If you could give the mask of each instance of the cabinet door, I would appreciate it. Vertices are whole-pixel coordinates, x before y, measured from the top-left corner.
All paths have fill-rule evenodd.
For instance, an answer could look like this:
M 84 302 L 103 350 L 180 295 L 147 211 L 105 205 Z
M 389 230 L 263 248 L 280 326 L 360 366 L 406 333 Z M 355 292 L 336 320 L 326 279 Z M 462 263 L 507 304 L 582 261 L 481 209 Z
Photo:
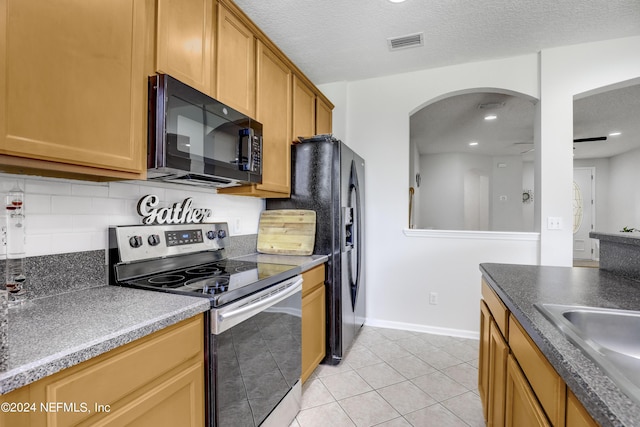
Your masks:
M 144 393 L 119 409 L 112 411 L 103 419 L 93 426 L 117 427 L 127 425 L 133 425 L 140 427 L 172 426 L 191 427 L 200 427 L 204 425 L 204 413 L 202 392 L 203 388 L 205 373 L 203 368 L 202 361 L 194 361 L 185 364 L 178 374 L 152 387 Z
M 272 191 L 290 195 L 291 167 L 291 87 L 292 83 L 291 71 L 280 58 L 262 43 L 258 43 L 257 88 L 257 102 L 256 119 L 263 124 L 263 178 L 262 183 L 256 187 L 260 190 Z
M 483 408 L 483 412 L 485 421 L 488 421 L 488 406 L 489 402 L 488 398 L 489 382 L 489 348 L 490 332 L 491 314 L 484 301 L 480 300 L 480 331 L 479 356 L 478 389 Z
M 204 425 L 205 404 L 204 397 L 205 363 L 203 314 L 191 318 L 47 377 L 12 392 L 8 396 L 21 402 L 36 402 L 37 410 L 13 414 L 5 419 L 13 426 L 82 426 L 163 425 L 197 427 Z M 41 410 L 40 403 L 54 403 L 51 411 Z M 58 402 L 72 405 L 63 410 L 54 406 Z M 4 420 L 0 415 L 0 426 Z
M 301 378 L 304 383 L 325 356 L 326 348 L 325 319 L 325 288 L 323 284 L 303 298 L 302 305 L 302 373 Z
M 528 382 L 512 355 L 509 355 L 507 361 L 506 384 L 506 393 L 505 426 L 510 427 L 529 427 L 551 426 L 547 419 Z
M 567 392 L 566 415 L 566 427 L 597 427 L 598 425 L 593 419 L 576 397 L 569 389 Z
M 565 419 L 566 385 L 517 320 L 511 315 L 509 321 L 509 344 L 512 352 L 538 398 L 549 419 L 556 426 L 562 425 Z
M 157 71 L 168 74 L 184 83 L 212 96 L 214 92 L 212 88 L 213 42 L 213 25 L 214 19 L 213 0 L 158 0 L 157 7 Z
M 85 166 L 84 173 L 96 175 L 136 178 L 144 177 L 146 170 L 146 112 L 147 108 L 145 64 L 146 22 L 149 6 L 147 1 L 127 0 L 96 2 L 81 0 L 67 0 L 63 2 L 8 0 L 0 0 L 0 127 L 0 154 L 22 158 L 30 166 L 76 171 L 71 165 Z M 2 164 L 13 160 L 1 159 Z
M 332 108 L 326 103 L 318 97 L 316 99 L 316 134 L 328 134 L 332 133 Z
M 300 137 L 309 137 L 315 135 L 315 94 L 305 83 L 294 75 L 293 80 L 293 131 L 292 136 L 295 141 Z
M 255 83 L 256 79 L 255 60 L 255 37 L 251 30 L 220 2 L 218 9 L 216 80 L 216 98 L 227 105 L 252 117 L 255 112 Z
M 506 371 L 507 360 L 509 353 L 509 348 L 496 323 L 497 322 L 491 321 L 489 327 L 489 367 L 488 404 L 487 425 L 497 427 L 503 426 L 505 417 L 505 393 Z

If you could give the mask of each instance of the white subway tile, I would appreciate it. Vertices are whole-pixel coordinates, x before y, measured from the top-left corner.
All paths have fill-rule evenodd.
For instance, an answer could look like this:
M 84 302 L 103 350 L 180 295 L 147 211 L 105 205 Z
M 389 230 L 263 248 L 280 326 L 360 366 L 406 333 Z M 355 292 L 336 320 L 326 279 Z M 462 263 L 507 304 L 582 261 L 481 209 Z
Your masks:
M 109 182 L 109 197 L 113 198 L 134 199 L 138 199 L 141 194 L 140 186 L 135 182 Z
M 24 206 L 25 210 L 25 215 L 40 214 L 51 214 L 51 196 L 47 195 L 31 194 L 27 193 L 25 196 Z
M 96 214 L 94 215 L 104 216 L 121 214 L 124 210 L 128 204 L 128 201 L 123 199 L 101 198 L 92 198 L 91 200 L 93 212 Z
M 96 183 L 94 184 L 72 184 L 71 191 L 72 196 L 98 197 L 109 197 L 109 188 L 107 183 Z
M 50 179 L 30 179 L 32 178 L 26 180 L 25 185 L 25 192 L 28 194 L 61 195 L 71 195 L 71 183 L 66 181 Z
M 98 215 L 70 215 L 72 222 L 73 232 L 97 232 L 108 228 L 108 216 Z
M 26 217 L 26 232 L 27 236 L 34 234 L 50 234 L 66 232 L 73 232 L 73 221 L 72 216 L 66 215 L 30 215 L 29 213 Z
M 34 256 L 41 256 L 48 255 L 56 253 L 64 253 L 62 252 L 56 252 L 54 251 L 52 242 L 54 241 L 53 235 L 45 234 L 35 234 L 31 235 L 27 234 L 26 238 L 25 249 L 27 256 L 31 257 Z M 64 234 L 59 234 L 56 236 L 64 236 Z
M 52 214 L 89 214 L 93 213 L 91 198 L 70 196 L 52 196 L 52 206 L 51 210 Z
M 4 174 L 0 174 L 0 193 L 5 193 L 11 190 L 17 185 L 24 191 L 25 187 L 25 179 L 19 175 Z

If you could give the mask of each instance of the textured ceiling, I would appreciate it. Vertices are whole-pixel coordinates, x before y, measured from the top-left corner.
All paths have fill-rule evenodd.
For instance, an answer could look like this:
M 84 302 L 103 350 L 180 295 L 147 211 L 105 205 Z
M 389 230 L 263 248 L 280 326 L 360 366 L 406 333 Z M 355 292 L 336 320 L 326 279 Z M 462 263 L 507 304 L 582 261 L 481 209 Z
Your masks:
M 640 35 L 640 0 L 408 0 L 397 5 L 385 0 L 233 0 L 315 84 L 356 80 L 429 68 L 536 53 L 546 48 Z M 530 150 L 533 137 L 533 105 L 528 101 L 496 94 L 491 95 L 469 94 L 442 101 L 415 114 L 411 121 L 411 137 L 421 145 L 423 153 L 431 150 L 450 151 L 469 150 L 468 142 L 475 139 L 482 143 L 474 150 L 494 154 L 515 154 Z M 619 137 L 609 138 L 609 144 L 583 143 L 574 150 L 576 158 L 608 156 L 614 153 L 602 151 L 615 142 L 623 148 L 640 145 L 639 94 L 637 90 L 625 93 L 604 94 L 576 102 L 575 137 L 608 135 L 610 128 L 628 129 Z M 389 50 L 386 39 L 424 32 L 424 46 L 394 51 Z M 484 113 L 476 105 L 499 97 L 505 103 L 496 122 L 483 122 Z M 529 151 L 527 158 L 533 158 L 533 152 Z
M 435 67 L 534 53 L 547 48 L 631 36 L 640 35 L 640 0 L 408 0 L 397 5 L 385 0 L 234 0 L 237 5 L 272 39 L 315 84 L 339 81 L 349 81 Z M 387 45 L 387 38 L 402 36 L 424 31 L 424 46 L 390 52 Z

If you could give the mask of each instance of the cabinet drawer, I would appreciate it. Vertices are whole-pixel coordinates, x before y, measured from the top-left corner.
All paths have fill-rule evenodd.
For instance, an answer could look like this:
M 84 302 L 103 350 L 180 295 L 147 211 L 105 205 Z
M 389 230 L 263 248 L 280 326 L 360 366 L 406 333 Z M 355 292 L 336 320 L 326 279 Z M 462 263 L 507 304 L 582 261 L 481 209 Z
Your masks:
M 498 296 L 489 286 L 483 278 L 482 283 L 482 295 L 501 332 L 504 337 L 508 337 L 509 312 Z
M 110 405 L 113 410 L 117 410 L 117 401 L 127 401 L 126 397 L 141 389 L 151 382 L 194 358 L 201 358 L 203 353 L 204 337 L 203 315 L 187 320 L 83 363 L 41 380 L 31 386 L 32 391 L 31 398 L 43 402 L 86 402 L 93 413 L 94 404 L 103 405 Z M 64 411 L 48 414 L 51 425 L 74 425 L 93 414 L 85 412 Z
M 509 345 L 519 364 L 552 424 L 558 426 L 564 424 L 565 412 L 566 387 L 563 381 L 514 317 L 510 315 L 509 324 Z
M 325 277 L 325 270 L 324 263 L 312 269 L 307 271 L 302 274 L 303 279 L 302 294 L 303 297 L 311 292 L 320 285 L 324 285 Z

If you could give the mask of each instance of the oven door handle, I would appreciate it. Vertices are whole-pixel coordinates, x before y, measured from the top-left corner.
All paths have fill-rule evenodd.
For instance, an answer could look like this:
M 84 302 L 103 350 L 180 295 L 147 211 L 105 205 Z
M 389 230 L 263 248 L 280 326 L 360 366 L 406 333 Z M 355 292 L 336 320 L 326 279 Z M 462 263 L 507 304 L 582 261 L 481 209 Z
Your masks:
M 303 279 L 300 277 L 291 285 L 288 288 L 273 295 L 235 310 L 224 313 L 220 313 L 218 316 L 220 321 L 228 320 L 234 317 L 240 316 L 253 311 L 258 312 L 285 299 L 301 290 Z

